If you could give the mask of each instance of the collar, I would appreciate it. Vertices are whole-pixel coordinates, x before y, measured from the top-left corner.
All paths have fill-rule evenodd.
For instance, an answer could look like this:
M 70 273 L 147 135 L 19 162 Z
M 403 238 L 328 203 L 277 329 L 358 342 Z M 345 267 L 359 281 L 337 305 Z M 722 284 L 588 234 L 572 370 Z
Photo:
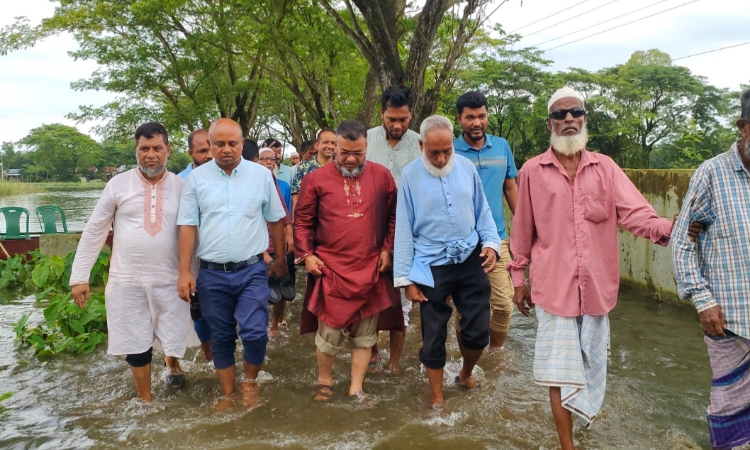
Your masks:
M 736 171 L 743 171 L 750 172 L 745 166 L 739 153 L 740 152 L 739 148 L 739 144 L 742 140 L 737 140 L 730 148 L 730 153 L 731 153 L 730 157 L 734 166 Z
M 465 151 L 473 151 L 480 152 L 488 148 L 493 148 L 492 139 L 495 136 L 485 133 L 485 142 L 482 148 L 478 150 L 468 143 L 465 138 L 463 132 L 456 140 L 454 143 L 454 148 Z
M 600 156 L 599 154 L 588 151 L 584 148 L 581 152 L 581 159 L 579 163 L 579 170 L 584 167 L 591 164 L 596 164 L 600 163 Z M 562 166 L 555 154 L 551 146 L 547 151 L 541 155 L 540 160 L 540 164 L 551 164 L 557 167 L 562 169 Z
M 153 184 L 144 176 L 139 167 L 136 167 L 136 168 L 132 170 L 135 170 L 142 183 L 147 184 L 150 186 L 158 186 L 164 184 L 165 181 L 171 172 L 167 170 L 165 170 L 164 174 L 159 181 L 154 184 Z
M 232 175 L 236 176 L 241 173 L 244 167 L 248 161 L 241 158 L 240 162 L 237 167 L 233 168 Z M 226 172 L 216 164 L 215 160 L 212 159 L 209 163 L 205 164 L 210 164 L 214 167 L 213 171 L 214 170 L 218 171 L 220 175 L 227 176 Z

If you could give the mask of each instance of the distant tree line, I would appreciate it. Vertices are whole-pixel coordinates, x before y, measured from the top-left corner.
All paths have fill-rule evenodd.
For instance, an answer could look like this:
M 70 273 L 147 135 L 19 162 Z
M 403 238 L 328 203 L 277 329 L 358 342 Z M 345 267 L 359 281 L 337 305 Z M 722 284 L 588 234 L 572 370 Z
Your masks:
M 388 84 L 407 84 L 418 93 L 413 128 L 427 115 L 437 112 L 454 116 L 453 102 L 466 89 L 482 90 L 490 99 L 491 133 L 508 138 L 519 164 L 547 148 L 546 99 L 556 89 L 566 83 L 586 94 L 591 148 L 613 157 L 619 164 L 629 167 L 695 167 L 700 161 L 726 150 L 735 135 L 728 118 L 736 116 L 738 92 L 716 88 L 684 67 L 673 65 L 670 56 L 657 50 L 637 52 L 624 64 L 592 72 L 576 68 L 552 74 L 541 50 L 519 47 L 519 36 L 505 34 L 500 26 L 490 30 L 486 21 L 504 2 L 497 0 L 426 0 L 419 6 L 405 0 L 218 0 L 209 2 L 190 0 L 124 0 L 115 2 L 62 1 L 52 16 L 35 25 L 23 18 L 0 30 L 0 54 L 27 48 L 48 37 L 69 32 L 80 44 L 73 57 L 97 62 L 101 67 L 90 77 L 72 84 L 75 90 L 104 90 L 118 94 L 116 100 L 101 106 L 83 105 L 70 119 L 98 124 L 93 131 L 104 141 L 98 143 L 52 124 L 39 128 L 18 143 L 3 145 L 3 154 L 31 176 L 67 176 L 78 167 L 134 161 L 130 135 L 141 121 L 161 120 L 180 144 L 191 130 L 207 127 L 212 119 L 227 116 L 238 121 L 247 137 L 257 140 L 274 137 L 298 148 L 303 141 L 314 137 L 317 130 L 355 116 L 369 125 L 378 124 L 378 94 Z M 172 169 L 187 164 L 184 154 L 174 151 Z M 59 146 L 39 139 L 40 135 L 59 134 Z M 59 164 L 52 168 L 48 155 L 55 155 Z M 63 159 L 56 152 L 75 153 Z M 19 148 L 30 150 L 19 155 Z

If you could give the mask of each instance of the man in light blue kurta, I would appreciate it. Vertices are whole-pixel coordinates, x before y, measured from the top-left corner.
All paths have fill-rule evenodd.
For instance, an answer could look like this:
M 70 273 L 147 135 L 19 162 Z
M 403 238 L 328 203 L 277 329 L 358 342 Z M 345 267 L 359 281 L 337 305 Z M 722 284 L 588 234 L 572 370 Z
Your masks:
M 471 375 L 475 365 L 489 341 L 490 312 L 489 307 L 490 285 L 487 273 L 494 270 L 501 241 L 477 171 L 467 158 L 454 154 L 452 122 L 441 116 L 432 116 L 422 123 L 420 137 L 422 157 L 406 166 L 401 174 L 398 193 L 394 273 L 395 285 L 406 289 L 406 297 L 413 302 L 419 302 L 422 332 L 422 346 L 419 356 L 421 362 L 425 365 L 432 392 L 431 402 L 435 407 L 442 404 L 443 368 L 446 362 L 445 342 L 447 337 L 447 324 L 452 314 L 452 307 L 445 301 L 450 295 L 461 316 L 461 351 L 463 358 L 463 367 L 455 382 L 472 389 L 477 384 Z
M 259 165 L 242 159 L 242 131 L 237 123 L 229 119 L 219 119 L 209 131 L 213 160 L 193 170 L 185 181 L 177 223 L 180 227 L 180 275 L 178 286 L 180 297 L 186 300 L 197 291 L 203 315 L 208 321 L 213 342 L 214 363 L 221 386 L 227 397 L 235 392 L 235 368 L 236 324 L 243 344 L 245 373 L 243 384 L 243 401 L 250 406 L 257 401 L 257 376 L 265 356 L 268 318 L 268 275 L 261 255 L 269 247 L 269 230 L 276 248 L 283 248 L 285 239 L 284 227 L 281 219 L 286 215 L 269 170 Z M 270 271 L 280 277 L 287 273 L 285 254 L 279 251 Z M 190 263 L 195 250 L 196 232 L 198 239 L 197 255 L 200 260 L 200 272 L 196 282 L 190 271 Z

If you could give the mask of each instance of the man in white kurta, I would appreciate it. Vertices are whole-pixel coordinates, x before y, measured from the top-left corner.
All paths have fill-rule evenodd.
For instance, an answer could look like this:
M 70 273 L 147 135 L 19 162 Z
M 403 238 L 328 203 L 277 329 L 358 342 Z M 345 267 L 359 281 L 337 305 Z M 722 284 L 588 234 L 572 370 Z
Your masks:
M 149 123 L 141 126 L 136 133 L 136 151 L 139 167 L 116 176 L 107 183 L 82 235 L 73 265 L 70 281 L 75 301 L 81 306 L 88 298 L 88 283 L 91 270 L 105 242 L 110 230 L 114 225 L 114 235 L 108 282 L 105 290 L 108 333 L 108 354 L 125 355 L 133 373 L 140 396 L 147 401 L 151 400 L 150 369 L 152 346 L 160 347 L 173 363 L 169 375 L 182 375 L 177 359 L 184 355 L 192 323 L 188 303 L 179 298 L 176 287 L 178 275 L 178 228 L 176 224 L 183 183 L 182 179 L 164 169 L 169 152 L 166 130 L 159 124 Z

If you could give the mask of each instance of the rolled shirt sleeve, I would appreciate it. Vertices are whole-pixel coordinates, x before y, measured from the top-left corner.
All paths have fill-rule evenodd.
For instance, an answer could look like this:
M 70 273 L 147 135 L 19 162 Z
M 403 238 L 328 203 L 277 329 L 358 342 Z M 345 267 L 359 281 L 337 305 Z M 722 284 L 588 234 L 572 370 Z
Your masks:
M 180 205 L 178 214 L 177 225 L 200 226 L 200 212 L 195 185 L 195 177 L 194 172 L 191 172 L 185 181 L 180 200 Z
M 698 313 L 718 305 L 709 288 L 708 283 L 701 272 L 698 260 L 696 245 L 689 237 L 687 231 L 689 224 L 696 221 L 708 224 L 713 222 L 710 196 L 708 190 L 705 177 L 705 171 L 699 168 L 692 178 L 672 235 L 672 251 L 674 272 L 678 287 L 678 294 L 681 299 L 692 301 Z
M 401 176 L 399 182 L 396 206 L 395 241 L 394 258 L 394 283 L 396 287 L 402 287 L 414 283 L 407 278 L 411 271 L 414 257 L 414 237 L 413 233 L 414 223 L 414 211 L 407 177 Z

